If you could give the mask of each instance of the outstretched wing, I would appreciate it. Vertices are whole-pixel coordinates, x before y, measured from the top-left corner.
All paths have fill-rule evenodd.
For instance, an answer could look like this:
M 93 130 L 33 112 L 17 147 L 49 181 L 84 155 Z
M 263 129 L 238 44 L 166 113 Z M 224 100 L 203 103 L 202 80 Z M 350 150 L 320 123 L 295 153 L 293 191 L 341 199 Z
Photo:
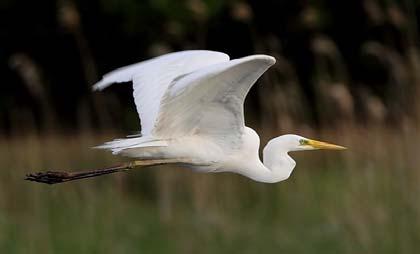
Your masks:
M 251 87 L 256 81 L 275 61 L 274 57 L 263 55 L 254 55 L 210 66 L 184 76 L 175 79 L 169 87 L 162 99 L 158 116 L 155 127 L 151 133 L 157 137 L 167 138 L 198 134 L 201 135 L 216 135 L 220 138 L 226 137 L 231 143 L 233 136 L 240 137 L 244 128 L 244 121 L 243 104 L 246 96 Z
M 154 127 L 159 110 L 162 97 L 173 80 L 178 77 L 197 70 L 204 67 L 223 62 L 229 62 L 229 56 L 220 52 L 200 50 L 191 50 L 172 53 L 168 54 L 135 64 L 120 68 L 109 73 L 103 76 L 102 80 L 97 83 L 93 86 L 93 90 L 101 90 L 109 86 L 114 83 L 128 82 L 133 80 L 133 94 L 138 114 L 139 114 L 142 128 L 141 133 L 145 136 L 149 135 Z

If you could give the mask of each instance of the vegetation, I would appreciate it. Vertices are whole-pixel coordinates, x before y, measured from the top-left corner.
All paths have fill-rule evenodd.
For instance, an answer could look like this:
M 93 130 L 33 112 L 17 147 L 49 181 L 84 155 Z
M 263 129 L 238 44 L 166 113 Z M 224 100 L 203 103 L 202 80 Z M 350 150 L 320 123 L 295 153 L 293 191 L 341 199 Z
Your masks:
M 91 151 L 87 148 L 115 135 L 45 136 L 31 136 L 1 139 L 2 169 L 0 177 L 0 248 L 8 253 L 130 253 L 134 252 L 173 253 L 197 252 L 208 253 L 220 252 L 233 253 L 277 252 L 294 253 L 414 253 L 420 246 L 420 206 L 418 202 L 420 174 L 417 169 L 419 161 L 416 151 L 418 136 L 409 132 L 397 133 L 392 130 L 370 128 L 365 130 L 343 129 L 317 134 L 335 140 L 339 139 L 351 149 L 344 153 L 308 152 L 294 155 L 299 165 L 290 179 L 280 184 L 260 184 L 232 174 L 215 175 L 194 173 L 182 168 L 154 167 L 129 173 L 61 185 L 51 186 L 29 183 L 22 180 L 24 174 L 34 168 L 83 168 L 113 164 L 118 159 L 99 151 Z

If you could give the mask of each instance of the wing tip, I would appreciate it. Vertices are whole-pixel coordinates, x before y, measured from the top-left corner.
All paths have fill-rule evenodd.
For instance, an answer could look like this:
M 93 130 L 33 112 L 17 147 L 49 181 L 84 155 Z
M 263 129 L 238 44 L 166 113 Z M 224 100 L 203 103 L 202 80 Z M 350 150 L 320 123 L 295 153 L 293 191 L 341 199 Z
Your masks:
M 271 56 L 265 55 L 266 59 L 270 65 L 274 65 L 276 62 L 276 61 L 275 57 Z
M 265 63 L 269 66 L 271 66 L 275 64 L 276 63 L 276 59 L 272 56 L 261 54 L 255 54 L 257 55 L 252 55 L 237 59 L 240 61 L 246 61 L 244 62 L 251 61 L 256 61 L 254 60 L 260 61 Z
M 92 87 L 92 91 L 101 91 L 107 87 L 108 85 L 109 87 L 109 83 L 104 81 L 103 79 L 93 85 Z
M 276 63 L 276 59 L 272 56 L 260 54 L 256 55 L 253 55 L 254 59 L 257 59 L 262 60 L 266 62 L 270 65 L 274 65 Z

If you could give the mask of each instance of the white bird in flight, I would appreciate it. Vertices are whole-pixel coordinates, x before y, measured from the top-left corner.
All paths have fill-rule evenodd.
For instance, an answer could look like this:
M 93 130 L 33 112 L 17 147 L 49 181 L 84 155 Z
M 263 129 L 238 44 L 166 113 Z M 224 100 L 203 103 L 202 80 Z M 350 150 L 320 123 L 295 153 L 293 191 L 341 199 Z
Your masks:
M 287 152 L 320 149 L 345 149 L 344 147 L 314 140 L 291 134 L 280 136 L 270 140 L 263 150 L 263 162 L 259 157 L 260 138 L 253 129 L 245 126 L 243 105 L 246 95 L 257 80 L 267 69 L 275 63 L 275 58 L 267 55 L 252 55 L 231 61 L 228 55 L 220 52 L 200 50 L 192 50 L 171 53 L 115 70 L 103 76 L 103 79 L 93 86 L 93 90 L 101 90 L 115 83 L 132 82 L 134 99 L 141 123 L 141 135 L 111 141 L 95 148 L 108 149 L 114 154 L 136 158 L 134 162 L 118 167 L 107 169 L 111 173 L 136 166 L 175 163 L 202 172 L 233 172 L 259 182 L 273 183 L 285 180 L 290 176 L 296 164 Z M 71 178 L 82 178 L 104 174 L 90 171 L 91 175 Z

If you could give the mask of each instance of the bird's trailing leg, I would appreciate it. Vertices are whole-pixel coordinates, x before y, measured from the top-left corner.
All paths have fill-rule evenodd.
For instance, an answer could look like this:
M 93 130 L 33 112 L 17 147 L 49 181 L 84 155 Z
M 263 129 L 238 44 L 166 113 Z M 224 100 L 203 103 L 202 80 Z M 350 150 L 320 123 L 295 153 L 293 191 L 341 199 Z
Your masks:
M 167 164 L 180 163 L 180 160 L 168 159 L 161 159 L 157 160 L 139 160 L 126 163 L 116 166 L 111 167 L 85 171 L 72 172 L 62 171 L 49 171 L 33 173 L 27 174 L 25 180 L 27 180 L 41 183 L 52 184 L 61 183 L 76 180 L 93 177 L 120 172 L 125 172 L 130 170 L 136 167 L 141 167 L 158 165 Z

